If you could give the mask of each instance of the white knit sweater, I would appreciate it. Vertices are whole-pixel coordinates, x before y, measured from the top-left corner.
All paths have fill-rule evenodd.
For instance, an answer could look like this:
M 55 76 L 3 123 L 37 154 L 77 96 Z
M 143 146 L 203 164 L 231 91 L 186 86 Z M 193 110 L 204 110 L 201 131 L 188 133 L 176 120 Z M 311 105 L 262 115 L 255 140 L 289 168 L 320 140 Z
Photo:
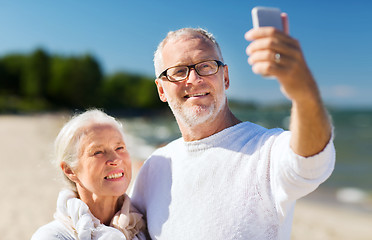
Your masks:
M 220 239 L 227 240 L 248 239 L 252 240 L 289 239 L 290 235 L 295 201 L 314 190 L 329 177 L 334 167 L 335 159 L 335 153 L 332 141 L 330 141 L 324 150 L 315 156 L 305 158 L 297 155 L 289 148 L 290 133 L 279 129 L 268 130 L 252 123 L 245 122 L 226 129 L 205 139 L 191 142 L 185 142 L 181 139 L 176 140 L 164 147 L 155 151 L 142 168 L 136 180 L 132 196 L 133 203 L 146 217 L 150 235 L 154 239 Z

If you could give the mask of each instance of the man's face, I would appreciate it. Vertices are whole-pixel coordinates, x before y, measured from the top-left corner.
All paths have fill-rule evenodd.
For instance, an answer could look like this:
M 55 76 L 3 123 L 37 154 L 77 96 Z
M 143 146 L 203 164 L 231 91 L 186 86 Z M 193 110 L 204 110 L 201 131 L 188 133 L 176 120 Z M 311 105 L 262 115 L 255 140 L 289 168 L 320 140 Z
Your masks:
M 223 67 L 221 66 L 216 74 L 208 76 L 199 76 L 193 68 L 191 70 L 188 78 L 183 81 L 177 82 L 170 82 L 164 77 L 155 81 L 156 82 L 159 94 L 161 100 L 168 103 L 174 114 L 177 120 L 188 126 L 194 126 L 207 121 L 213 121 L 226 105 L 226 98 L 225 91 L 229 86 L 229 82 L 227 66 Z M 185 36 L 169 42 L 164 47 L 162 52 L 163 60 L 163 67 L 162 71 L 170 67 L 179 66 L 185 66 L 195 64 L 207 60 L 221 60 L 221 58 L 211 41 L 205 39 L 200 36 Z

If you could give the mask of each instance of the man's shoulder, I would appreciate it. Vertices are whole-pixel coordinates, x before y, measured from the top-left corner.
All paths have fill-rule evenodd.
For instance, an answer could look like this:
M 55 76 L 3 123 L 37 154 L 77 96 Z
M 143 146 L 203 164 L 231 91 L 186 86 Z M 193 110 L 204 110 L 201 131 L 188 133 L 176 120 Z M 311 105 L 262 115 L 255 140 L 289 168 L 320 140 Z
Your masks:
M 61 222 L 60 222 L 56 220 L 53 221 L 40 227 L 33 235 L 31 239 L 32 240 L 62 240 L 60 239 L 67 240 L 73 240 L 75 239 L 68 231 Z
M 174 140 L 169 143 L 162 146 L 156 149 L 146 160 L 141 168 L 141 171 L 148 171 L 149 168 L 153 168 L 157 166 L 161 166 L 170 164 L 170 161 L 175 152 L 179 152 L 179 151 L 183 144 L 182 145 L 183 141 L 182 138 L 179 138 Z
M 179 138 L 174 140 L 156 149 L 153 153 L 150 158 L 153 156 L 160 155 L 168 155 L 166 154 L 170 151 L 177 149 L 182 146 L 183 141 L 182 137 Z
M 278 135 L 286 131 L 281 128 L 273 128 L 269 129 L 255 123 L 254 123 L 247 121 L 241 123 L 237 126 L 236 127 L 233 132 L 234 134 L 239 136 L 244 135 L 248 137 L 249 138 L 253 138 L 257 137 L 266 136 Z

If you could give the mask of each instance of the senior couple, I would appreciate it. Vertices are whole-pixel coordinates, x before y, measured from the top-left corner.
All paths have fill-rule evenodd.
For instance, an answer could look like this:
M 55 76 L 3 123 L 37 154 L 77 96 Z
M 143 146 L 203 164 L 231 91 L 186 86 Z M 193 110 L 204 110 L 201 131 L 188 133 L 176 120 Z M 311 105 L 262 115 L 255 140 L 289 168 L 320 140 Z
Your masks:
M 255 73 L 265 76 L 275 76 L 285 94 L 292 102 L 290 132 L 279 129 L 268 129 L 249 122 L 242 122 L 233 115 L 228 106 L 226 92 L 230 83 L 228 67 L 224 62 L 220 48 L 213 35 L 202 29 L 185 28 L 169 33 L 159 45 L 154 58 L 157 90 L 161 101 L 168 102 L 178 124 L 182 137 L 155 151 L 146 161 L 138 174 L 130 199 L 125 193 L 131 178 L 131 163 L 124 139 L 125 135 L 119 122 L 99 110 L 91 110 L 74 117 L 60 132 L 55 142 L 56 162 L 72 186 L 72 190 L 64 190 L 59 194 L 54 221 L 42 227 L 34 234 L 33 239 L 229 239 L 290 239 L 295 201 L 313 191 L 330 176 L 335 164 L 335 152 L 332 140 L 332 127 L 314 79 L 306 64 L 299 43 L 285 32 L 269 27 L 250 29 L 244 37 L 251 42 L 247 48 L 248 61 Z

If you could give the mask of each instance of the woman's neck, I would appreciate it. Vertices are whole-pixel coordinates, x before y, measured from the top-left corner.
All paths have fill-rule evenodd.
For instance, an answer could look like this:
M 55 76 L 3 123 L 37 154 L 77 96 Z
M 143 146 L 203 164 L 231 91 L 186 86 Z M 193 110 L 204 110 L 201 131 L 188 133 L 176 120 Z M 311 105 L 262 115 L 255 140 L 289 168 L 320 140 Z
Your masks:
M 107 197 L 99 197 L 94 194 L 79 194 L 81 200 L 85 203 L 86 203 L 89 208 L 89 209 L 94 216 L 98 219 L 99 219 L 101 223 L 106 225 L 110 225 L 110 223 L 115 214 L 120 210 L 120 205 L 119 203 L 120 201 L 119 197 L 115 196 Z

